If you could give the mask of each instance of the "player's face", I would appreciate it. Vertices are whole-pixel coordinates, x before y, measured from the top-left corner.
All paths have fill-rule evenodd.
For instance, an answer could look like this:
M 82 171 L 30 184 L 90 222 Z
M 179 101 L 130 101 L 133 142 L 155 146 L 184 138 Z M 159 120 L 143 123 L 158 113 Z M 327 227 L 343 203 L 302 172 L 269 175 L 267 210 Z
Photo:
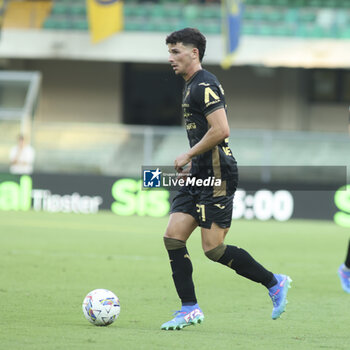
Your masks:
M 169 59 L 168 59 L 175 73 L 181 75 L 185 77 L 188 75 L 196 61 L 195 60 L 196 56 L 197 56 L 195 51 L 196 49 L 190 46 L 186 46 L 181 43 L 177 43 L 175 44 L 168 44 Z

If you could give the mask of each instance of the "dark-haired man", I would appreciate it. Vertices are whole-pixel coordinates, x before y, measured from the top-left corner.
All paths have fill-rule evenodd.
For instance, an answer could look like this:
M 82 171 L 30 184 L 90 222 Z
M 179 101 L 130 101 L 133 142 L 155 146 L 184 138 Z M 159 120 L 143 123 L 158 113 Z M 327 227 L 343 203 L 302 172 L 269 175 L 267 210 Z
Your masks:
M 186 246 L 186 241 L 197 226 L 201 227 L 202 248 L 209 259 L 227 266 L 243 276 L 268 288 L 273 304 L 272 318 L 276 320 L 285 309 L 287 292 L 291 281 L 287 275 L 277 275 L 267 270 L 250 256 L 248 252 L 238 247 L 224 244 L 224 239 L 229 229 L 232 218 L 233 197 L 237 186 L 238 179 L 236 162 L 228 145 L 229 128 L 227 119 L 224 92 L 216 77 L 201 67 L 201 62 L 204 56 L 206 45 L 206 39 L 197 29 L 186 28 L 172 33 L 166 38 L 169 54 L 169 61 L 175 73 L 182 76 L 185 81 L 182 105 L 190 147 L 189 151 L 176 157 L 174 164 L 177 171 L 182 172 L 185 166 L 190 164 L 191 177 L 204 180 L 210 176 L 220 180 L 220 184 L 205 187 L 191 184 L 182 188 L 173 200 L 169 222 L 164 237 L 164 243 L 169 255 L 174 283 L 182 306 L 173 319 L 163 324 L 160 329 L 168 330 L 181 329 L 189 325 L 200 323 L 204 320 L 204 315 L 197 302 L 192 276 L 192 264 Z

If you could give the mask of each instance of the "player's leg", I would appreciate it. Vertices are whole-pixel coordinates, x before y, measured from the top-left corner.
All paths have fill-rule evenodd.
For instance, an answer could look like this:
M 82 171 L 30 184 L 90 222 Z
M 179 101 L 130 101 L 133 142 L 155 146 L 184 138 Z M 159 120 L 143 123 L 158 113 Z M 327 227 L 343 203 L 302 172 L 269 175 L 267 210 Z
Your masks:
M 168 225 L 164 237 L 164 244 L 169 256 L 172 271 L 172 275 L 177 292 L 183 306 L 184 305 L 193 305 L 197 303 L 192 276 L 193 269 L 189 254 L 186 246 L 186 242 L 189 237 L 198 224 L 192 216 L 186 213 L 176 212 L 170 215 Z
M 162 330 L 170 330 L 181 329 L 192 324 L 201 323 L 204 318 L 203 314 L 197 303 L 192 275 L 193 269 L 189 254 L 186 247 L 186 242 L 189 237 L 198 224 L 194 217 L 186 213 L 176 212 L 171 214 L 164 238 L 164 242 L 169 256 L 174 284 L 182 304 L 181 309 L 174 314 L 175 317 L 161 326 Z
M 264 285 L 268 290 L 273 303 L 273 309 L 271 317 L 275 319 L 279 318 L 281 314 L 285 311 L 287 300 L 287 293 L 290 286 L 291 279 L 285 275 L 274 274 L 266 269 L 251 256 L 248 252 L 241 248 L 231 245 L 225 245 L 223 239 L 224 238 L 228 228 L 220 228 L 217 224 L 213 223 L 210 229 L 202 228 L 202 243 L 205 254 L 208 258 L 223 265 L 227 266 L 232 269 L 238 274 L 255 282 Z
M 345 262 L 344 264 L 346 268 L 350 270 L 350 239 L 349 241 L 348 248 Z
M 253 281 L 264 285 L 268 290 L 274 306 L 272 314 L 273 319 L 278 318 L 282 312 L 284 312 L 287 301 L 287 293 L 291 280 L 288 276 L 274 274 L 266 269 L 259 263 L 245 250 L 232 245 L 224 245 L 224 239 L 232 222 L 233 193 L 232 195 L 219 197 L 216 198 L 207 196 L 202 198 L 199 206 L 199 219 L 201 228 L 203 249 L 207 257 L 212 260 L 227 266 L 236 271 L 236 273 Z
M 175 313 L 175 317 L 161 326 L 161 329 L 168 330 L 181 329 L 189 325 L 202 322 L 204 318 L 204 316 L 197 303 L 192 275 L 193 269 L 189 254 L 186 247 L 187 240 L 193 231 L 198 225 L 196 218 L 196 213 L 192 196 L 181 193 L 173 200 L 170 218 L 164 237 L 164 243 L 169 256 L 174 284 L 182 304 L 181 310 Z
M 273 273 L 267 270 L 252 257 L 248 252 L 241 248 L 231 245 L 224 245 L 224 238 L 229 228 L 222 228 L 213 222 L 210 229 L 206 228 L 201 228 L 202 244 L 205 254 L 209 259 L 227 266 L 236 271 L 236 273 L 255 282 L 260 283 L 267 288 L 270 288 L 276 285 L 277 281 Z
M 345 292 L 350 293 L 350 239 L 349 241 L 348 248 L 345 261 L 343 264 L 341 264 L 338 270 L 338 275 L 340 279 L 342 288 Z

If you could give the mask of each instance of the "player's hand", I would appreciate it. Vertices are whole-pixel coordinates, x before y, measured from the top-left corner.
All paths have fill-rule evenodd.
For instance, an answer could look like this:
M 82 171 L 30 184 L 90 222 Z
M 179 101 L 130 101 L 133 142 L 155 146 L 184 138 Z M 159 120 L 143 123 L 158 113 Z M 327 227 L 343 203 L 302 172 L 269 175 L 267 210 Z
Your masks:
M 186 180 L 187 177 L 191 175 L 192 164 L 191 160 L 187 165 L 182 168 L 182 171 L 178 174 L 177 179 L 181 179 Z
M 191 158 L 190 157 L 187 153 L 185 153 L 180 155 L 175 159 L 174 166 L 176 171 L 178 172 L 182 172 L 185 165 L 191 162 Z

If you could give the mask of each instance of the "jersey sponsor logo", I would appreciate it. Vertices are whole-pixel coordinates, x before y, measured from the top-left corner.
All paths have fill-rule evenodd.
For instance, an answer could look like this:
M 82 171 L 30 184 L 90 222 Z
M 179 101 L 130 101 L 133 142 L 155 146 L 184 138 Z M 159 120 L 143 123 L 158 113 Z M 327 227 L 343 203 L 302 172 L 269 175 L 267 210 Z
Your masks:
M 214 204 L 214 206 L 218 207 L 220 209 L 224 209 L 225 207 L 225 205 L 219 204 Z
M 230 156 L 232 156 L 232 152 L 231 149 L 227 146 L 223 146 L 222 149 L 224 151 L 225 155 Z
M 196 129 L 197 127 L 195 123 L 189 123 L 186 125 L 186 129 L 189 130 Z
M 210 84 L 209 83 L 205 83 L 203 82 L 198 84 L 200 87 L 201 85 L 206 86 L 210 86 Z
M 206 87 L 205 89 L 204 96 L 204 101 L 206 105 L 207 105 L 214 103 L 219 102 L 220 98 L 219 97 L 210 87 Z M 215 101 L 210 101 L 210 98 L 213 98 L 214 100 Z

